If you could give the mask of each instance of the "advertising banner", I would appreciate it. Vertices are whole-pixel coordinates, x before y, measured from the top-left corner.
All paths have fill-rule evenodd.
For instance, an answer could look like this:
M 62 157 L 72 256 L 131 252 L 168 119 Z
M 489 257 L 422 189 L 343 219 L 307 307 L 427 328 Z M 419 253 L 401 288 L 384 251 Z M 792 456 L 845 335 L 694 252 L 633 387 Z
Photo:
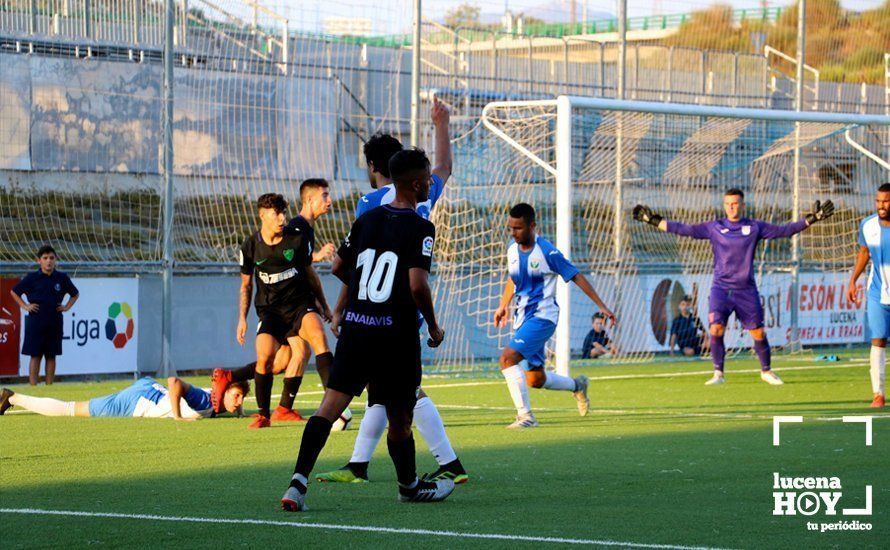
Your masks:
M 134 372 L 137 368 L 138 310 L 138 278 L 72 278 L 73 282 L 79 291 L 79 298 L 74 307 L 63 315 L 63 333 L 62 356 L 58 357 L 56 375 Z M 28 357 L 21 357 L 19 375 L 27 376 Z

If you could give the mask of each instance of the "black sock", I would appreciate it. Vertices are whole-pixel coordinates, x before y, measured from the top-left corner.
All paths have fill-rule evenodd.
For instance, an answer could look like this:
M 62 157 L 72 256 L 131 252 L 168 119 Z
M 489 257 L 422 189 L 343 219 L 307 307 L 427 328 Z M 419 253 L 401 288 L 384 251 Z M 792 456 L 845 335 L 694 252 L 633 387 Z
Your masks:
M 256 397 L 259 413 L 266 418 L 270 418 L 270 407 L 272 386 L 274 378 L 272 373 L 263 374 L 256 372 L 254 377 L 255 385 Z
M 368 478 L 368 472 L 369 462 L 349 462 L 346 467 L 349 468 L 354 475 L 366 479 Z
M 325 444 L 331 431 L 332 423 L 320 416 L 312 416 L 308 421 L 304 430 L 294 471 L 295 474 L 299 474 L 308 479 L 321 451 Z
M 452 472 L 459 474 L 465 474 L 466 472 L 462 465 L 462 464 L 458 458 L 446 464 L 441 466 L 441 468 L 445 469 Z
M 253 379 L 255 375 L 256 362 L 252 362 L 242 367 L 235 369 L 231 370 L 232 381 L 237 382 L 249 380 Z
M 398 481 L 400 485 L 407 486 L 413 483 L 417 478 L 415 456 L 415 445 L 413 435 L 402 441 L 395 441 L 387 437 L 387 444 L 388 450 L 395 467 Z
M 329 352 L 316 355 L 316 368 L 324 388 L 327 388 L 327 385 L 330 369 L 333 364 L 334 358 L 333 353 Z
M 283 407 L 287 409 L 292 409 L 295 398 L 299 390 L 303 376 L 296 376 L 294 377 L 286 377 L 283 379 L 284 387 L 282 391 L 279 406 Z

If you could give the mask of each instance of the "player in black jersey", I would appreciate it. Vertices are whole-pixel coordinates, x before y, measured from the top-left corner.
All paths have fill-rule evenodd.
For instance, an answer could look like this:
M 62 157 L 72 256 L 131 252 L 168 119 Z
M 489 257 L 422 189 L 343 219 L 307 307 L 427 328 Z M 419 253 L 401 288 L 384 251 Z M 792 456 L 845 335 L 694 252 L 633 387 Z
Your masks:
M 316 352 L 316 366 L 323 383 L 326 384 L 328 372 L 334 356 L 330 351 L 321 319 L 304 317 L 299 327 L 307 336 L 306 340 L 300 336 L 298 330 L 292 328 L 287 335 L 287 344 L 280 347 L 272 363 L 272 374 L 284 372 L 283 387 L 278 406 L 271 413 L 270 421 L 303 421 L 304 419 L 293 406 L 312 350 Z M 315 245 L 314 222 L 332 208 L 328 181 L 320 178 L 310 178 L 300 184 L 301 209 L 299 214 L 290 220 L 286 226 L 301 233 L 307 240 L 313 263 L 329 260 L 336 249 L 332 243 L 326 243 L 319 251 Z M 212 376 L 212 386 L 211 395 L 215 410 L 220 413 L 222 396 L 229 384 L 255 378 L 256 362 L 252 362 L 234 370 L 214 369 Z M 317 311 L 325 316 L 327 304 L 322 295 L 317 301 Z
M 287 336 L 293 330 L 300 332 L 305 319 L 307 325 L 313 324 L 318 317 L 316 302 L 319 298 L 326 311 L 320 280 L 311 265 L 311 252 L 309 240 L 300 230 L 285 226 L 286 201 L 280 194 L 263 194 L 258 200 L 258 210 L 262 228 L 245 240 L 240 250 L 241 280 L 239 320 L 237 331 L 238 343 L 244 345 L 247 327 L 247 316 L 255 279 L 257 288 L 255 303 L 259 319 L 256 342 L 257 360 L 255 378 L 256 394 L 259 411 L 250 427 L 260 428 L 269 427 L 271 391 L 273 376 L 272 362 L 279 348 L 287 343 Z
M 417 479 L 414 441 L 411 429 L 413 412 L 421 380 L 420 343 L 417 337 L 417 310 L 421 312 L 428 325 L 430 347 L 436 347 L 443 341 L 444 333 L 437 323 L 428 281 L 435 235 L 434 225 L 416 214 L 416 203 L 427 199 L 430 185 L 430 163 L 423 151 L 413 149 L 398 152 L 389 163 L 397 197 L 389 205 L 378 207 L 356 220 L 340 248 L 331 271 L 348 286 L 348 299 L 341 326 L 334 363 L 322 403 L 305 427 L 292 480 L 281 501 L 284 510 L 304 511 L 308 478 L 327 439 L 333 423 L 352 400 L 368 387 L 368 404 L 384 404 L 389 422 L 387 445 L 397 473 L 400 500 L 408 502 L 436 501 L 445 499 L 454 489 L 454 481 L 446 479 L 433 482 Z

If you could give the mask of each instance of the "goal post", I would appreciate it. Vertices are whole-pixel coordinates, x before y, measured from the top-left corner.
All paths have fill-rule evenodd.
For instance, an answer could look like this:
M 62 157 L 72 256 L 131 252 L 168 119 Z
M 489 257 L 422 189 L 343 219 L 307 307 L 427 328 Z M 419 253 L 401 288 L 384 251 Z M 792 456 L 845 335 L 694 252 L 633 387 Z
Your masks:
M 619 300 L 617 341 L 627 349 L 624 359 L 652 357 L 653 348 L 641 345 L 650 330 L 663 332 L 673 313 L 660 320 L 648 285 L 649 274 L 670 271 L 706 293 L 711 262 L 710 251 L 697 242 L 676 242 L 680 237 L 658 234 L 631 221 L 631 209 L 636 202 L 648 202 L 668 218 L 691 223 L 711 219 L 721 208 L 718 198 L 729 186 L 744 189 L 750 216 L 777 224 L 790 222 L 794 203 L 806 211 L 814 199 L 832 199 L 838 206 L 838 214 L 823 227 L 812 229 L 802 244 L 811 248 L 801 254 L 806 269 L 835 284 L 852 263 L 857 221 L 870 213 L 872 192 L 888 173 L 849 142 L 852 131 L 885 147 L 877 130 L 890 128 L 890 117 L 884 115 L 808 112 L 636 101 L 560 95 L 557 99 L 490 102 L 482 109 L 482 125 L 515 153 L 552 176 L 555 223 L 555 245 L 569 258 L 580 263 L 605 290 L 599 292 L 612 304 Z M 777 309 L 777 327 L 786 330 L 786 338 L 774 338 L 790 350 L 792 342 L 838 344 L 843 338 L 798 336 L 798 317 L 787 310 L 802 294 L 789 244 L 761 245 L 754 259 L 761 290 L 789 288 L 776 294 L 782 304 L 764 304 Z M 561 316 L 553 346 L 556 371 L 566 375 L 581 323 L 572 310 L 571 287 L 560 280 L 556 291 Z M 830 329 L 829 318 L 806 318 L 820 327 Z M 698 297 L 698 313 L 706 312 L 707 296 Z M 509 170 L 502 185 L 528 183 L 509 179 Z M 797 170 L 802 181 L 799 195 L 794 183 Z M 811 305 L 806 301 L 793 309 L 798 313 Z M 802 157 L 799 165 L 792 160 L 797 150 Z M 490 162 L 510 163 L 505 157 Z M 584 236 L 585 231 L 596 233 L 595 237 Z M 830 297 L 837 303 L 835 287 Z

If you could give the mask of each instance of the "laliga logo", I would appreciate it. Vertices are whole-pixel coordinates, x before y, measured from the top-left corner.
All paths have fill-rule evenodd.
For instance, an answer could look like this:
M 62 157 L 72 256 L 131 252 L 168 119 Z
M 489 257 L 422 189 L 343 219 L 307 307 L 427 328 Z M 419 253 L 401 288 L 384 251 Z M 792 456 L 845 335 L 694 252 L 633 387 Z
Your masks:
M 134 330 L 134 323 L 131 306 L 126 302 L 113 302 L 108 309 L 108 318 L 105 324 L 105 330 L 106 338 L 111 341 L 116 349 L 121 349 L 133 338 Z

